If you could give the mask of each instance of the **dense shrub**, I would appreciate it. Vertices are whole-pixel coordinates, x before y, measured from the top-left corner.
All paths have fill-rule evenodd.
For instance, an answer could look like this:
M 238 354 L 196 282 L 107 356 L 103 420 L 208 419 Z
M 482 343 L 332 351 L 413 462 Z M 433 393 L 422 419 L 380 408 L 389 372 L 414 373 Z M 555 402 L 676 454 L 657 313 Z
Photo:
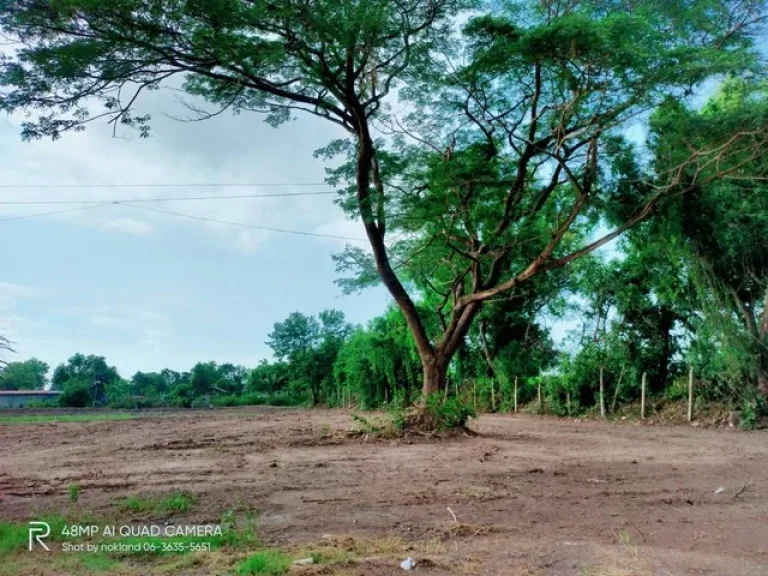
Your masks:
M 463 402 L 455 397 L 442 401 L 440 394 L 433 394 L 428 398 L 426 408 L 435 430 L 442 431 L 465 426 L 470 419 L 476 416 L 475 412 L 472 406 Z
M 93 401 L 91 394 L 90 387 L 84 382 L 77 380 L 71 380 L 64 388 L 58 399 L 60 407 L 69 407 L 84 408 L 92 405 Z

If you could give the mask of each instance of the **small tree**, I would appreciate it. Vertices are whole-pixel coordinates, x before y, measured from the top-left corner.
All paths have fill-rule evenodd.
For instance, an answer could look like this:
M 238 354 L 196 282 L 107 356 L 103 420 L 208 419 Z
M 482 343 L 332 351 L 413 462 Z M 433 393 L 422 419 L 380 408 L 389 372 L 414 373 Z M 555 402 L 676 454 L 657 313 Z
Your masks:
M 63 407 L 84 408 L 92 405 L 94 400 L 91 392 L 92 388 L 88 382 L 76 378 L 67 381 L 58 399 L 59 405 Z

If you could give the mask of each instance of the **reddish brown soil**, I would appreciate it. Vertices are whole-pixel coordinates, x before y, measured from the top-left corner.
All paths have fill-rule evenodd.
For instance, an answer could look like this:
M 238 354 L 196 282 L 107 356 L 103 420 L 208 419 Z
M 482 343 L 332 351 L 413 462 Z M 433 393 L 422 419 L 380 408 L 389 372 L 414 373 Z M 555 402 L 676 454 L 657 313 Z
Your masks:
M 478 436 L 460 436 L 445 440 L 423 439 L 412 443 L 345 437 L 338 432 L 356 427 L 345 411 L 258 409 L 253 408 L 155 415 L 124 421 L 0 426 L 0 518 L 22 520 L 36 514 L 67 508 L 66 485 L 76 481 L 81 487 L 80 507 L 107 513 L 115 496 L 160 493 L 179 488 L 200 497 L 189 519 L 215 521 L 228 508 L 250 506 L 261 510 L 259 533 L 270 543 L 287 546 L 350 535 L 360 538 L 398 537 L 415 545 L 413 557 L 424 556 L 424 542 L 435 541 L 435 554 L 419 570 L 430 574 L 567 575 L 590 576 L 701 575 L 735 576 L 768 575 L 768 432 L 649 427 L 633 423 L 614 424 L 486 415 L 471 424 Z M 403 573 L 391 559 L 373 559 L 343 573 L 374 575 Z

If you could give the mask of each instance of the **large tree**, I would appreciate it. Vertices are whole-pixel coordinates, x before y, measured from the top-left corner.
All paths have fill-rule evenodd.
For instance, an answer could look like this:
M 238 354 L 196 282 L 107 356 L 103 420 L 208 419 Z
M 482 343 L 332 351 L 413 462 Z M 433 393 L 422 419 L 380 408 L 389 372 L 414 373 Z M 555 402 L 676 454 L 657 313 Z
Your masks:
M 693 189 L 678 201 L 680 230 L 701 263 L 711 292 L 720 294 L 718 313 L 728 315 L 740 322 L 749 342 L 747 353 L 753 358 L 747 374 L 764 395 L 768 396 L 768 254 L 766 238 L 768 227 L 768 164 L 764 157 L 724 151 L 712 164 L 697 171 L 685 170 L 680 173 L 680 186 Z M 750 81 L 733 78 L 723 84 L 717 94 L 699 111 L 671 103 L 658 112 L 653 123 L 655 162 L 663 167 L 675 164 L 690 148 L 705 145 L 711 146 L 738 126 L 742 130 L 752 130 L 755 138 L 766 138 L 761 131 L 768 114 L 768 93 L 762 80 Z M 725 168 L 730 172 L 726 178 L 707 182 L 707 173 Z
M 107 390 L 121 380 L 116 368 L 108 365 L 104 357 L 77 353 L 68 359 L 66 363 L 58 365 L 54 370 L 51 382 L 53 390 L 63 390 L 71 383 L 78 383 L 88 387 L 90 396 L 94 403 L 103 404 L 107 399 Z
M 25 361 L 10 362 L 0 370 L 0 390 L 41 390 L 45 387 L 47 374 L 49 370 L 49 364 L 35 358 L 32 358 Z
M 219 106 L 207 116 L 224 109 L 264 112 L 277 125 L 298 109 L 324 118 L 343 128 L 349 139 L 328 149 L 351 151 L 350 195 L 346 203 L 362 221 L 372 250 L 372 266 L 403 312 L 422 360 L 425 395 L 444 387 L 448 366 L 485 301 L 517 290 L 533 278 L 588 254 L 649 215 L 677 172 L 657 176 L 658 189 L 638 183 L 619 195 L 608 173 L 627 123 L 672 97 L 679 97 L 717 73 L 745 70 L 751 63 L 753 25 L 762 20 L 762 0 L 653 0 L 629 3 L 624 0 L 524 1 L 503 4 L 503 10 L 472 2 L 475 12 L 462 37 L 456 36 L 454 15 L 465 3 L 457 0 L 63 0 L 1 0 L 1 31 L 22 43 L 14 55 L 6 57 L 0 76 L 0 110 L 33 112 L 23 127 L 23 137 L 57 136 L 100 118 L 147 132 L 150 118 L 134 111 L 142 93 L 179 74 L 185 77 L 184 89 Z M 708 163 L 723 147 L 754 151 L 755 143 L 737 129 L 714 146 L 691 151 L 684 165 Z M 607 203 L 624 203 L 625 221 L 600 238 L 589 233 Z M 412 296 L 431 287 L 440 295 L 439 328 L 431 329 Z M 408 80 L 401 94 L 409 100 L 410 118 L 396 118 L 387 105 L 400 79 Z M 377 137 L 374 122 L 400 133 L 393 149 Z M 401 231 L 401 241 L 387 244 L 387 233 Z
M 272 349 L 278 360 L 287 362 L 290 385 L 298 392 L 310 391 L 312 403 L 316 404 L 325 400 L 331 387 L 329 381 L 333 373 L 333 366 L 340 349 L 352 329 L 346 322 L 343 313 L 337 310 L 326 310 L 319 313 L 318 318 L 297 312 L 291 313 L 285 321 L 276 323 L 273 332 L 269 334 L 267 343 Z

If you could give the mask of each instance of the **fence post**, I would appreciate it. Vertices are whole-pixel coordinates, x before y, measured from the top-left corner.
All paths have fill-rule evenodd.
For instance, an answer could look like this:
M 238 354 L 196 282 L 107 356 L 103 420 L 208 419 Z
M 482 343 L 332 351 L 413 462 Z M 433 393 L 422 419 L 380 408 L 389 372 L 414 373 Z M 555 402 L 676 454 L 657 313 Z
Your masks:
M 477 412 L 477 404 L 476 383 L 476 379 L 473 379 L 473 403 L 474 411 Z
M 495 389 L 495 380 L 493 377 L 491 380 L 491 400 L 492 412 L 496 413 L 495 412 L 496 410 Z
M 567 391 L 566 393 L 567 409 L 567 413 L 570 418 L 571 415 L 571 396 L 570 391 Z
M 542 414 L 543 412 L 543 403 L 542 399 L 541 382 L 539 382 L 538 385 L 538 403 L 539 413 Z
M 599 384 L 600 390 L 600 408 L 601 416 L 604 420 L 606 417 L 606 410 L 604 394 L 604 370 L 601 365 L 600 372 L 600 380 Z
M 515 376 L 514 385 L 514 412 L 517 413 L 518 411 L 518 376 Z
M 693 419 L 693 391 L 694 373 L 694 369 L 691 364 L 689 371 L 688 394 L 688 408 L 687 419 L 690 423 Z
M 647 374 L 643 373 L 642 377 L 641 386 L 641 419 L 645 419 L 646 392 L 646 384 Z

